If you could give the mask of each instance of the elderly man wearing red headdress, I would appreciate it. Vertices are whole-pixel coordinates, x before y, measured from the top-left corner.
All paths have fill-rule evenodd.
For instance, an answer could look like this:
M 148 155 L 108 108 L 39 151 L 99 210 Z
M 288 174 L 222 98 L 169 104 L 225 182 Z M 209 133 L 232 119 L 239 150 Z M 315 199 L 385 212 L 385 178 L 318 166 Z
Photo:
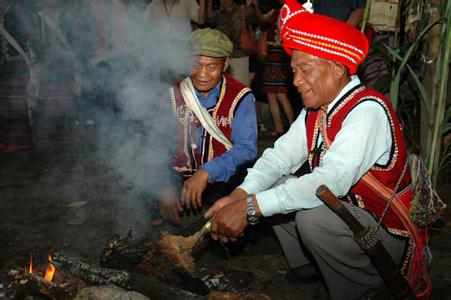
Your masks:
M 365 37 L 353 26 L 332 18 L 312 13 L 307 5 L 302 6 L 294 0 L 287 0 L 282 9 L 280 22 L 282 45 L 291 58 L 291 66 L 294 76 L 293 82 L 301 96 L 305 107 L 288 131 L 275 142 L 274 147 L 266 150 L 247 175 L 243 183 L 229 195 L 217 201 L 204 216 L 211 219 L 211 233 L 213 238 L 224 242 L 237 239 L 247 226 L 258 222 L 259 217 L 296 212 L 293 223 L 276 226 L 275 230 L 290 267 L 301 267 L 314 261 L 319 269 L 332 299 L 355 299 L 384 288 L 384 281 L 368 257 L 357 244 L 349 227 L 316 196 L 316 189 L 321 185 L 327 185 L 333 193 L 341 198 L 343 203 L 363 225 L 378 228 L 378 237 L 406 279 L 417 297 L 426 299 L 432 290 L 425 268 L 424 254 L 426 241 L 425 231 L 415 226 L 409 217 L 409 210 L 411 195 L 411 179 L 407 159 L 407 151 L 401 127 L 389 100 L 379 93 L 364 86 L 355 74 L 358 66 L 365 58 L 368 52 L 368 43 Z M 299 177 L 288 176 L 307 161 L 312 172 Z M 280 179 L 289 177 L 282 184 Z

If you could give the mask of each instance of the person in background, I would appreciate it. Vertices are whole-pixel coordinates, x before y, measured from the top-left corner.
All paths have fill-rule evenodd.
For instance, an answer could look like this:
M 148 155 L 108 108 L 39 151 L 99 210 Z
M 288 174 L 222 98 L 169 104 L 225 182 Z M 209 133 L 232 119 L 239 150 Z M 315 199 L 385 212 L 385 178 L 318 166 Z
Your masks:
M 207 21 L 216 29 L 226 34 L 233 44 L 234 48 L 231 58 L 229 70 L 232 76 L 249 87 L 250 82 L 249 73 L 249 54 L 242 47 L 240 38 L 243 26 L 247 24 L 247 19 L 250 14 L 250 10 L 249 5 L 236 5 L 233 0 L 220 0 L 220 9 L 216 11 L 213 11 L 213 0 L 207 0 Z
M 366 0 L 336 0 L 332 1 L 328 0 L 314 0 L 313 3 L 315 13 L 325 15 L 340 20 L 349 24 L 353 26 L 358 27 L 363 19 Z
M 293 223 L 282 224 L 284 228 L 275 229 L 290 267 L 302 267 L 313 261 L 317 264 L 327 286 L 331 299 L 355 299 L 377 292 L 385 287 L 384 280 L 356 241 L 353 232 L 344 222 L 315 195 L 318 186 L 327 185 L 336 196 L 341 198 L 344 206 L 365 226 L 377 228 L 378 240 L 384 245 L 417 296 L 427 298 L 432 290 L 426 269 L 427 230 L 418 228 L 410 219 L 409 210 L 412 193 L 411 177 L 407 161 L 407 150 L 401 126 L 389 100 L 381 94 L 362 85 L 358 77 L 354 75 L 358 66 L 366 57 L 369 46 L 366 37 L 353 26 L 333 18 L 309 12 L 294 0 L 287 0 L 282 9 L 280 27 L 283 47 L 291 57 L 291 66 L 294 78 L 293 83 L 302 97 L 305 107 L 288 132 L 276 141 L 273 148 L 268 148 L 249 171 L 244 182 L 228 196 L 218 200 L 204 216 L 211 221 L 211 233 L 213 238 L 226 242 L 237 239 L 248 225 L 255 225 L 261 216 L 295 212 Z M 301 176 L 288 178 L 284 183 L 274 184 L 299 168 L 304 162 L 308 162 L 312 172 Z M 386 195 L 380 195 L 382 190 L 388 191 Z
M 147 7 L 145 13 L 149 20 L 158 27 L 159 30 L 168 35 L 179 34 L 186 34 L 192 31 L 190 20 L 198 24 L 203 24 L 205 21 L 206 10 L 205 12 L 205 0 L 199 0 L 199 4 L 194 0 L 153 0 Z
M 179 144 L 174 155 L 173 165 L 176 181 L 180 183 L 179 187 L 167 187 L 160 190 L 159 197 L 160 212 L 163 218 L 169 219 L 176 223 L 181 221 L 180 214 L 185 210 L 200 209 L 203 203 L 216 199 L 231 192 L 244 176 L 245 169 L 257 156 L 257 125 L 254 94 L 247 87 L 226 73 L 233 47 L 232 43 L 225 34 L 217 30 L 206 28 L 194 31 L 190 38 L 195 55 L 190 76 L 170 89 L 170 95 L 176 119 L 180 126 Z M 199 113 L 197 109 L 203 110 L 205 114 Z M 192 84 L 192 89 L 187 88 Z
M 277 137 L 283 134 L 285 131 L 280 111 L 279 103 L 280 103 L 286 116 L 289 126 L 294 120 L 294 114 L 292 106 L 288 97 L 288 88 L 290 76 L 290 58 L 285 52 L 280 42 L 278 23 L 280 16 L 280 9 L 281 5 L 277 2 L 273 3 L 273 7 L 270 11 L 263 15 L 260 9 L 259 0 L 253 0 L 257 18 L 261 27 L 266 28 L 267 34 L 267 56 L 264 63 L 263 82 L 262 91 L 267 94 L 268 103 L 272 118 L 274 122 L 274 126 L 273 130 L 267 133 L 272 137 Z

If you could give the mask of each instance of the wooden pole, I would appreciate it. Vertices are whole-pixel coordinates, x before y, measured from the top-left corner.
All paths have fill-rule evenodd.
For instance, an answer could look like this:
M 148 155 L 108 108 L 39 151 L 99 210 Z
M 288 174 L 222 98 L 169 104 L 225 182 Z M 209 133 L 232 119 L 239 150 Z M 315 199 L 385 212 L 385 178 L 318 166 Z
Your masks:
M 425 60 L 427 61 L 425 66 L 424 73 L 425 82 L 424 85 L 427 93 L 431 102 L 430 105 L 433 116 L 435 114 L 436 108 L 437 89 L 438 87 L 435 79 L 438 72 L 438 68 L 437 64 L 440 50 L 441 36 L 441 26 L 434 26 L 429 32 L 426 39 L 425 44 L 427 48 L 425 53 L 426 57 Z M 421 106 L 420 142 L 422 156 L 427 157 L 431 150 L 432 140 L 432 135 L 433 127 L 428 122 L 427 111 L 422 103 Z M 440 18 L 440 9 L 441 0 L 426 0 L 426 7 L 429 7 L 430 16 L 428 24 L 438 21 Z

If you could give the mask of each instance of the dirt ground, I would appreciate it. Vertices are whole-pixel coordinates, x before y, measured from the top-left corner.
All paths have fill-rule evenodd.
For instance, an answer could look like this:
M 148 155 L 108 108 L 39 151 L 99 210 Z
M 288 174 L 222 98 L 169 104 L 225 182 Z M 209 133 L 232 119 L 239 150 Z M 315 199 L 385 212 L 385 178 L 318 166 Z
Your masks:
M 98 156 L 87 155 L 95 151 L 91 146 L 79 145 L 42 147 L 10 154 L 0 154 L 0 289 L 6 277 L 7 270 L 14 268 L 27 268 L 31 252 L 35 260 L 44 260 L 47 254 L 56 251 L 80 257 L 89 262 L 97 263 L 101 251 L 115 234 L 125 235 L 131 230 L 136 237 L 155 236 L 155 231 L 148 223 L 148 213 L 140 203 L 140 196 L 132 191 Z M 278 244 L 267 222 L 263 222 L 255 231 L 250 241 L 240 250 L 228 257 L 226 252 L 218 243 L 199 252 L 196 257 L 197 268 L 212 278 L 239 278 L 239 288 L 247 292 L 263 293 L 274 299 L 317 299 L 324 289 L 322 283 L 302 284 L 292 284 L 285 279 L 287 267 Z M 432 229 L 431 249 L 434 256 L 431 267 L 433 289 L 432 299 L 451 299 L 451 226 L 448 222 L 444 227 Z M 449 180 L 443 180 L 440 191 L 445 202 L 451 193 L 451 185 Z M 271 142 L 261 142 L 261 147 L 267 146 Z

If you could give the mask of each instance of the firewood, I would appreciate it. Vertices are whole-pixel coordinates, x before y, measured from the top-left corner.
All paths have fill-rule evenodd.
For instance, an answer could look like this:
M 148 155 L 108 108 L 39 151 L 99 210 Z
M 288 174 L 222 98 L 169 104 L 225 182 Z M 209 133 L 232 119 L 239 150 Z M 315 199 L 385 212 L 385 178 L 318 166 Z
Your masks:
M 191 257 L 188 252 L 180 258 L 170 255 L 172 247 L 167 248 L 168 242 L 172 239 L 165 239 L 170 235 L 163 233 L 159 240 L 155 241 L 144 239 L 132 242 L 128 237 L 122 238 L 116 237 L 109 241 L 107 246 L 103 251 L 101 258 L 101 266 L 108 268 L 125 270 L 131 272 L 137 272 L 143 274 L 151 274 L 157 279 L 171 286 L 173 286 L 199 294 L 204 295 L 208 294 L 209 290 L 202 280 L 193 276 L 191 271 L 195 268 Z M 191 261 L 191 267 L 186 267 L 187 264 L 183 265 L 183 257 Z M 176 254 L 182 254 L 182 252 L 177 251 Z M 191 270 L 188 273 L 187 269 Z
M 100 264 L 102 267 L 125 270 L 131 270 L 139 264 L 147 252 L 148 253 L 152 248 L 154 243 L 150 240 L 146 239 L 142 239 L 135 242 L 130 241 L 129 237 L 122 238 L 120 237 L 116 237 L 108 241 L 107 246 L 103 250 L 100 259 Z
M 171 286 L 169 286 L 150 275 L 146 276 L 136 273 L 105 268 L 89 265 L 78 258 L 68 257 L 60 253 L 55 253 L 53 256 L 53 262 L 57 269 L 61 270 L 75 276 L 77 276 L 96 285 L 110 284 L 114 284 L 127 290 L 132 290 L 143 294 L 152 298 L 159 299 L 206 299 L 203 296 Z
M 143 258 L 141 262 L 134 270 L 137 272 L 145 274 L 151 274 L 156 278 L 169 285 L 179 287 L 197 294 L 205 295 L 209 293 L 209 289 L 201 279 L 195 277 L 192 272 L 188 272 L 185 268 L 181 266 L 180 261 L 173 255 L 169 255 L 168 248 L 163 246 L 165 242 L 164 235 L 160 241 L 156 242 L 152 248 Z
M 50 299 L 73 299 L 76 293 L 76 291 L 70 289 L 66 289 L 44 279 L 44 278 L 34 274 L 25 273 L 21 271 L 15 270 L 10 270 L 8 273 L 8 282 L 6 286 L 8 290 L 11 290 L 17 293 L 14 298 L 22 298 L 30 295 L 46 297 Z

